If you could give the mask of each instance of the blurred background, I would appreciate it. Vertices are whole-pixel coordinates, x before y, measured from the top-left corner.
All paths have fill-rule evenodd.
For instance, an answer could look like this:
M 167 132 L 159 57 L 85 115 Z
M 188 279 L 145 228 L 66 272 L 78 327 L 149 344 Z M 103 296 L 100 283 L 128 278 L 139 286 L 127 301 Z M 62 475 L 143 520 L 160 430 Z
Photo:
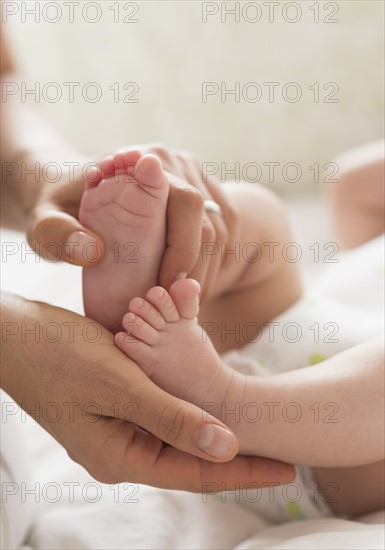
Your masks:
M 322 193 L 338 179 L 338 166 L 331 164 L 337 155 L 345 150 L 383 137 L 384 51 L 384 4 L 382 0 L 271 2 L 141 1 L 133 2 L 104 0 L 97 2 L 3 2 L 3 20 L 14 57 L 28 89 L 40 85 L 39 105 L 53 125 L 78 150 L 95 158 L 124 145 L 160 141 L 173 148 L 190 150 L 217 172 L 219 179 L 226 180 L 226 168 L 265 184 L 287 197 L 299 242 L 329 239 L 330 229 Z M 259 168 L 243 169 L 254 162 Z
M 314 172 L 307 167 L 320 162 L 321 180 L 332 172 L 331 168 L 322 173 L 324 163 L 332 161 L 335 155 L 349 148 L 383 136 L 384 38 L 384 2 L 370 0 L 276 2 L 124 1 L 83 2 L 7 2 L 20 5 L 17 13 L 8 15 L 6 26 L 17 62 L 28 86 L 53 82 L 61 85 L 63 97 L 54 104 L 47 101 L 56 97 L 55 87 L 47 88 L 39 103 L 60 132 L 81 151 L 96 156 L 126 144 L 159 141 L 172 147 L 193 150 L 202 161 L 244 165 L 249 162 L 280 162 L 274 184 L 285 183 L 285 173 L 279 178 L 283 165 L 288 162 L 299 163 L 304 173 L 297 186 L 308 186 L 314 181 Z M 202 87 L 205 82 L 219 87 L 219 92 L 202 100 Z M 33 5 L 39 4 L 40 23 L 20 7 L 25 3 L 30 11 Z M 68 100 L 69 88 L 62 87 L 65 82 L 77 82 L 73 103 Z M 98 89 L 86 86 L 91 82 L 97 82 L 101 99 L 93 103 L 82 96 L 82 92 L 92 100 Z M 240 98 L 224 93 L 235 88 L 239 82 Z M 267 166 L 260 181 L 268 180 Z M 261 91 L 260 101 L 251 102 L 256 96 Z M 296 179 L 294 170 L 286 179 Z M 71 23 L 70 4 L 74 4 Z M 124 84 L 134 82 L 124 90 Z

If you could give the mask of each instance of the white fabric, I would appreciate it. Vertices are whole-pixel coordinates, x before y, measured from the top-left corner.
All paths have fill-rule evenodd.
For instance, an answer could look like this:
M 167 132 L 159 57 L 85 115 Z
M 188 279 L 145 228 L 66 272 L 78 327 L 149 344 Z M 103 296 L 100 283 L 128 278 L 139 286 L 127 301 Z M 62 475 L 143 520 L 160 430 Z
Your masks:
M 1 531 L 1 548 L 17 548 L 26 536 L 27 528 L 33 519 L 34 505 L 30 503 L 20 506 L 20 498 L 15 498 L 15 494 L 19 493 L 22 486 L 30 486 L 32 479 L 24 442 L 21 437 L 22 423 L 26 416 L 22 417 L 17 414 L 20 410 L 10 397 L 0 390 L 1 404 L 0 422 L 1 426 Z
M 237 500 L 241 505 L 247 507 L 252 513 L 270 524 L 281 524 L 290 521 L 296 521 L 308 519 L 318 519 L 332 516 L 333 514 L 327 503 L 331 501 L 328 495 L 323 495 L 315 479 L 311 468 L 304 466 L 296 466 L 296 477 L 292 482 L 283 486 L 265 487 L 259 487 L 255 488 L 255 484 L 251 483 L 240 491 Z M 228 496 L 228 492 L 224 495 L 219 493 L 217 496 L 221 501 Z
M 61 484 L 62 490 L 60 498 L 57 503 L 42 503 L 39 514 L 30 525 L 30 530 L 25 549 L 59 550 L 68 549 L 139 549 L 233 549 L 246 550 L 269 549 L 323 549 L 383 549 L 384 530 L 382 513 L 374 514 L 363 523 L 334 518 L 312 519 L 272 526 L 252 511 L 236 502 L 236 496 L 226 495 L 222 498 L 167 491 L 131 484 L 121 484 L 113 491 L 107 486 L 98 485 L 78 466 L 68 460 L 66 453 L 35 424 L 30 420 L 19 428 L 28 441 L 39 441 L 40 450 L 36 447 L 33 457 L 35 466 L 34 479 L 39 481 L 40 495 L 49 495 L 48 484 Z M 93 485 L 97 486 L 104 496 L 97 502 L 86 502 L 99 496 L 91 491 Z M 74 501 L 70 502 L 68 486 L 70 482 L 79 484 L 74 490 Z M 20 548 L 3 541 L 2 549 Z M 49 498 L 55 499 L 53 490 Z
M 336 263 L 330 264 L 321 278 L 305 290 L 304 297 L 265 327 L 254 341 L 240 349 L 230 352 L 223 356 L 224 360 L 238 370 L 252 374 L 267 375 L 288 371 L 319 362 L 348 348 L 384 333 L 384 236 L 382 235 L 357 249 L 339 254 L 334 257 Z
M 33 549 L 167 549 L 222 549 L 233 548 L 241 550 L 264 549 L 383 549 L 384 517 L 382 513 L 373 514 L 359 521 L 350 521 L 333 517 L 304 520 L 276 525 L 271 525 L 250 507 L 240 505 L 238 496 L 230 493 L 215 497 L 168 491 L 122 483 L 114 489 L 95 483 L 83 469 L 69 460 L 65 451 L 29 418 L 23 422 L 21 413 L 12 415 L 12 421 L 2 424 L 2 441 L 8 441 L 11 433 L 14 441 L 25 445 L 25 450 L 14 455 L 11 445 L 2 445 L 2 480 L 19 483 L 19 491 L 13 495 L 2 495 L 2 548 L 20 548 L 22 535 L 27 534 L 24 548 Z M 283 339 L 267 345 L 265 333 L 258 343 L 251 344 L 239 353 L 233 355 L 233 361 L 248 366 L 255 362 L 257 350 L 263 357 L 262 373 L 269 374 L 266 365 L 277 365 L 277 371 L 293 368 L 300 361 L 299 366 L 308 364 L 309 357 L 319 360 L 321 356 L 329 356 L 352 344 L 377 334 L 383 325 L 379 315 L 382 302 L 379 284 L 383 276 L 383 238 L 379 238 L 356 251 L 344 256 L 312 291 L 310 301 L 303 300 L 280 317 L 277 322 L 295 321 L 305 326 L 308 322 L 322 319 L 340 324 L 339 344 L 323 342 L 314 346 L 313 340 L 291 345 Z M 12 519 L 12 530 L 6 529 L 7 517 Z M 313 306 L 318 305 L 324 309 L 315 314 Z M 3 465 L 11 466 L 7 479 Z M 29 489 L 35 489 L 35 495 L 25 492 Z M 22 489 L 20 480 L 25 482 L 24 496 Z

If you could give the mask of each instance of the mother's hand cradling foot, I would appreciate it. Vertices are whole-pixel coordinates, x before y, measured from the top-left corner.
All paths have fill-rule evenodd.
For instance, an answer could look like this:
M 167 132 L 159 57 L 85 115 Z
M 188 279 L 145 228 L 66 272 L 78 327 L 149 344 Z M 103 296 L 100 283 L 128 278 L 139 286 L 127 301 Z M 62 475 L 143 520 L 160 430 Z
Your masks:
M 122 149 L 113 156 L 108 157 L 100 163 L 101 177 L 110 177 L 116 169 L 127 169 L 127 160 L 136 151 L 145 154 L 154 154 L 161 160 L 163 169 L 167 172 L 169 183 L 169 193 L 167 209 L 167 228 L 166 247 L 159 273 L 159 284 L 168 289 L 175 280 L 189 275 L 201 284 L 201 301 L 211 297 L 217 289 L 218 276 L 221 269 L 227 269 L 224 261 L 226 249 L 232 249 L 238 237 L 239 227 L 237 212 L 221 189 L 218 180 L 211 175 L 205 174 L 201 162 L 188 152 L 171 150 L 159 144 L 149 144 L 129 147 Z M 209 208 L 215 202 L 220 209 Z
M 235 457 L 238 447 L 236 438 L 223 424 L 196 407 L 172 396 L 155 386 L 140 369 L 115 346 L 113 335 L 95 322 L 66 310 L 12 296 L 6 295 L 2 304 L 3 321 L 9 330 L 3 343 L 2 386 L 26 411 L 39 410 L 49 403 L 54 403 L 61 414 L 52 423 L 47 416 L 39 414 L 38 422 L 64 446 L 71 458 L 86 468 L 91 475 L 101 482 L 110 483 L 128 481 L 168 488 L 202 491 L 205 483 L 226 484 L 226 488 L 233 488 L 242 482 L 280 483 L 289 481 L 293 476 L 293 467 L 265 459 Z M 40 321 L 39 326 L 60 326 L 60 339 L 50 346 L 44 337 L 22 340 L 19 328 L 22 321 L 25 327 L 36 327 L 36 318 Z
M 212 176 L 203 173 L 201 163 L 189 153 L 170 150 L 160 145 L 152 144 L 127 148 L 119 153 L 97 164 L 84 162 L 71 178 L 63 178 L 57 183 L 43 184 L 40 192 L 28 215 L 28 241 L 37 253 L 49 259 L 51 254 L 55 258 L 84 267 L 95 266 L 104 256 L 104 241 L 96 234 L 78 221 L 80 203 L 84 189 L 85 179 L 91 184 L 109 176 L 109 167 L 113 171 L 120 161 L 124 167 L 125 152 L 138 150 L 142 153 L 151 153 L 158 156 L 169 177 L 170 190 L 167 211 L 167 246 L 162 262 L 159 275 L 159 284 L 168 289 L 174 280 L 188 275 L 199 281 L 202 290 L 201 297 L 203 301 L 215 292 L 220 269 L 226 269 L 223 252 L 232 248 L 237 240 L 239 226 L 237 213 L 221 189 L 218 180 Z M 204 207 L 207 200 L 215 201 L 220 207 L 220 213 Z
M 83 466 L 99 481 L 111 483 L 128 481 L 168 488 L 203 491 L 207 482 L 219 490 L 228 490 L 246 483 L 278 484 L 290 481 L 295 473 L 291 466 L 263 458 L 236 456 L 238 444 L 234 435 L 218 420 L 205 414 L 201 409 L 170 395 L 153 384 L 138 367 L 115 346 L 113 335 L 96 323 L 65 310 L 12 298 L 17 303 L 7 310 L 8 319 L 20 324 L 20 317 L 26 322 L 42 318 L 63 325 L 63 333 L 73 327 L 70 342 L 64 338 L 55 343 L 55 354 L 50 353 L 47 343 L 21 343 L 16 334 L 8 336 L 7 349 L 11 361 L 5 371 L 6 391 L 20 404 L 25 403 L 25 409 L 33 410 L 36 404 L 57 403 L 63 412 L 59 422 L 51 423 L 42 421 L 42 425 L 64 446 L 71 458 Z M 160 283 L 167 288 L 175 279 L 191 274 L 201 283 L 203 296 L 209 296 L 215 286 L 221 264 L 221 255 L 216 253 L 202 257 L 203 245 L 216 241 L 225 245 L 236 240 L 237 217 L 215 180 L 203 181 L 199 163 L 188 156 L 176 154 L 168 165 L 165 150 L 151 148 L 144 151 L 158 154 L 169 173 L 170 192 L 167 210 L 167 247 L 160 269 Z M 80 203 L 84 188 L 83 176 L 78 175 L 73 182 L 64 181 L 42 188 L 29 219 L 29 241 L 38 253 L 48 250 L 47 243 L 55 242 L 62 252 L 61 260 L 88 267 L 102 258 L 104 242 L 95 233 L 83 227 L 78 220 Z M 94 343 L 86 341 L 82 335 L 85 325 L 90 323 L 101 336 Z M 87 243 L 95 243 L 100 257 L 89 259 L 84 253 Z M 88 175 L 97 181 L 108 174 L 108 162 L 101 162 L 101 173 Z M 221 207 L 221 213 L 205 207 L 205 200 L 213 200 Z M 13 386 L 14 379 L 23 380 L 21 385 Z M 12 354 L 17 354 L 17 360 L 12 361 Z M 91 401 L 95 407 L 86 407 Z M 74 256 L 75 249 L 81 254 Z
M 167 246 L 160 269 L 159 284 L 168 289 L 174 280 L 189 275 L 201 284 L 201 301 L 211 297 L 217 289 L 218 276 L 221 269 L 226 269 L 223 252 L 232 248 L 238 237 L 239 228 L 238 215 L 234 207 L 220 188 L 220 182 L 213 176 L 205 173 L 202 163 L 189 152 L 171 150 L 158 143 L 134 147 L 146 153 L 153 153 L 161 159 L 163 167 L 169 174 L 170 190 L 167 213 Z M 208 201 L 213 201 L 218 204 L 220 211 L 208 207 Z

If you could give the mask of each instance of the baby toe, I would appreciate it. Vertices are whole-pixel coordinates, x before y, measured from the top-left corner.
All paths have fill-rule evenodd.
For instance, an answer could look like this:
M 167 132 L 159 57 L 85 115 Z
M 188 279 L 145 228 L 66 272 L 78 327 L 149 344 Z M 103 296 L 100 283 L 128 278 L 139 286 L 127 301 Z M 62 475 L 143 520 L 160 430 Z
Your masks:
M 131 175 L 135 175 L 137 168 L 137 164 L 143 155 L 140 151 L 135 149 L 131 150 L 127 150 L 123 151 L 118 154 L 118 159 L 119 165 Z
M 199 298 L 200 286 L 198 282 L 193 279 L 184 279 L 177 281 L 171 286 L 170 291 L 171 296 L 176 306 L 180 316 L 185 319 L 194 319 L 199 314 Z
M 138 339 L 151 346 L 157 345 L 160 340 L 160 336 L 158 332 L 140 317 L 129 311 L 123 318 L 122 324 L 124 328 L 129 336 L 133 336 Z
M 168 184 L 167 178 L 160 161 L 159 158 L 154 155 L 145 155 L 138 161 L 137 165 L 137 169 L 135 176 L 138 182 L 153 189 L 160 189 L 167 188 Z
M 100 167 L 102 175 L 101 178 L 108 178 L 114 175 L 116 167 L 115 166 L 114 157 L 112 156 L 106 156 L 100 163 Z
M 179 319 L 179 315 L 176 307 L 172 299 L 165 289 L 161 287 L 153 287 L 148 291 L 146 296 L 148 301 L 158 310 L 163 317 L 166 322 L 177 322 Z
M 165 329 L 166 325 L 165 320 L 156 308 L 147 301 L 136 297 L 131 300 L 129 306 L 129 311 L 138 315 L 139 316 L 156 330 L 160 331 Z

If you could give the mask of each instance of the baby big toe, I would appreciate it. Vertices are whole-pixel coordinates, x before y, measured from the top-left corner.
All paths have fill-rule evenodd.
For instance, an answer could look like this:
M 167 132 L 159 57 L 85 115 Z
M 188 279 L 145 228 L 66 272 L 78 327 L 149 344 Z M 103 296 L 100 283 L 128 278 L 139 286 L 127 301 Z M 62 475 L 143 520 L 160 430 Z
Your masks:
M 193 319 L 199 314 L 199 298 L 200 286 L 198 282 L 193 279 L 185 279 L 174 282 L 170 289 L 170 293 L 178 310 L 180 316 L 185 319 Z
M 138 182 L 144 185 L 154 189 L 162 189 L 168 185 L 166 175 L 162 167 L 161 162 L 157 156 L 153 155 L 145 155 L 138 161 L 135 176 Z

